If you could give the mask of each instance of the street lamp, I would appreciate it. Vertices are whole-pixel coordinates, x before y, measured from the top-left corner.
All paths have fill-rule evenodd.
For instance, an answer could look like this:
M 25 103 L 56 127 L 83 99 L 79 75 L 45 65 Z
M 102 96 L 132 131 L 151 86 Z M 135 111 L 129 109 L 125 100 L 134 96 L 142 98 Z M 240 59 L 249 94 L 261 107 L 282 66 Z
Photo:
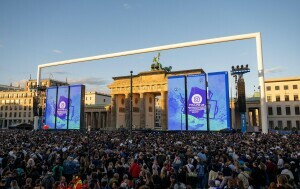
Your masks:
M 133 139 L 132 136 L 132 111 L 133 107 L 132 102 L 132 77 L 133 71 L 130 71 L 130 139 L 132 140 Z

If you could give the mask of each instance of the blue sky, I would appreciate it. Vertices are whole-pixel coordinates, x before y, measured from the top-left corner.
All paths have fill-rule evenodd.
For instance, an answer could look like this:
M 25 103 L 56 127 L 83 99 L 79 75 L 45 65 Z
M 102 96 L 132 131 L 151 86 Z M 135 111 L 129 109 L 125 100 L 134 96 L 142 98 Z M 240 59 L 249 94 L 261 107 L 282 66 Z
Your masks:
M 157 46 L 248 33 L 261 32 L 263 49 L 265 73 L 265 78 L 290 77 L 299 76 L 300 44 L 300 1 L 296 0 L 285 1 L 281 0 L 250 0 L 246 1 L 236 0 L 223 1 L 219 0 L 202 1 L 198 0 L 183 1 L 173 0 L 158 1 L 160 0 L 146 1 L 136 0 L 130 1 L 120 0 L 116 1 L 88 0 L 51 0 L 46 1 L 34 0 L 1 0 L 0 5 L 0 84 L 21 84 L 31 76 L 36 79 L 37 65 L 71 59 Z M 255 39 L 246 40 L 166 51 L 162 51 L 160 60 L 163 66 L 173 66 L 173 71 L 186 69 L 203 68 L 206 72 L 223 71 L 230 71 L 232 65 L 248 64 L 252 71 L 244 76 L 248 96 L 252 94 L 254 90 L 258 91 L 257 64 L 255 44 Z M 69 82 L 86 84 L 89 91 L 108 92 L 106 85 L 112 82 L 112 77 L 129 75 L 132 69 L 135 75 L 140 72 L 149 70 L 153 58 L 158 53 L 149 53 L 125 57 L 47 68 L 42 71 L 42 77 L 63 80 L 67 78 Z M 230 85 L 232 82 L 233 77 L 230 77 Z

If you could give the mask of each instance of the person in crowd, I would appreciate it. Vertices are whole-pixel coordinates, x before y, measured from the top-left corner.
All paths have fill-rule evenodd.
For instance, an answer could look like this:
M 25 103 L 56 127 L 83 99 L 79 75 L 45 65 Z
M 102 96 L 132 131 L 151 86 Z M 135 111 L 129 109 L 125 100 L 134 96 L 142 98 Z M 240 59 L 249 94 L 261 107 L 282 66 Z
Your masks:
M 51 170 L 50 172 L 49 170 L 42 180 L 42 184 L 45 189 L 52 189 L 53 185 L 55 182 L 54 178 L 53 178 Z
M 18 187 L 18 182 L 16 180 L 12 180 L 11 183 L 11 189 L 20 189 L 19 185 Z
M 51 132 L 46 131 L 0 130 L 1 135 L 4 142 L 0 144 L 0 167 L 1 187 L 10 188 L 12 181 L 16 180 L 19 188 L 45 188 L 51 188 L 55 183 L 55 187 L 61 189 L 78 187 L 73 176 L 81 178 L 81 188 L 88 186 L 90 188 L 119 188 L 124 180 L 133 183 L 133 188 L 139 187 L 170 188 L 171 183 L 183 183 L 186 188 L 192 187 L 189 177 L 196 174 L 199 188 L 207 187 L 210 180 L 214 181 L 214 187 L 246 187 L 244 175 L 249 175 L 248 182 L 255 188 L 265 188 L 275 184 L 281 186 L 299 188 L 299 183 L 300 136 L 296 134 L 291 134 L 287 137 L 276 133 L 262 134 L 235 133 L 233 143 L 231 134 L 217 132 L 211 133 L 185 132 L 148 132 L 138 131 L 134 132 L 132 141 L 128 139 L 129 134 L 126 130 L 106 132 L 93 130 L 87 133 L 83 131 Z M 114 177 L 115 173 L 119 174 L 118 182 L 110 185 L 110 180 Z M 45 182 L 46 178 L 52 178 L 57 182 Z M 281 174 L 287 178 L 287 182 L 282 178 L 278 178 Z M 234 179 L 234 186 L 228 180 Z M 202 162 L 205 166 L 203 177 Z M 200 178 L 204 179 L 203 183 L 199 182 Z M 30 184 L 26 181 L 32 179 Z M 221 185 L 217 186 L 219 181 Z
M 245 172 L 244 167 L 240 167 L 240 168 L 239 172 L 240 171 L 238 175 L 238 178 L 240 182 L 239 186 L 241 183 L 244 189 L 248 189 L 249 187 L 249 175 Z
M 56 181 L 60 181 L 61 178 L 63 173 L 63 168 L 64 167 L 60 166 L 59 162 L 60 164 L 59 160 L 56 160 L 55 164 L 57 164 L 53 167 L 52 171 L 54 180 Z

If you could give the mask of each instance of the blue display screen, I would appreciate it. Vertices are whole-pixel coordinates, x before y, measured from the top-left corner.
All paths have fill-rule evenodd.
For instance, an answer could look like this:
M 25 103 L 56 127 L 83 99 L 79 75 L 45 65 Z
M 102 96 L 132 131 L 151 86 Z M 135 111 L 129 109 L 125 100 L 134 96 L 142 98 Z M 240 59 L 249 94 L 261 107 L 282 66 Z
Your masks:
M 209 110 L 209 127 L 211 131 L 218 131 L 224 129 L 230 129 L 230 118 L 229 97 L 229 96 L 228 73 L 229 72 L 217 72 L 213 73 L 208 73 L 208 91 L 207 96 L 209 104 L 208 106 Z
M 196 75 L 188 75 L 186 84 L 187 88 L 187 103 L 188 125 L 188 130 L 198 130 L 205 131 L 207 130 L 207 126 L 206 105 L 206 75 L 204 74 L 200 74 Z
M 55 121 L 56 103 L 57 87 L 52 87 L 48 88 L 46 93 L 47 99 L 46 103 L 45 118 L 45 126 L 46 124 L 49 128 L 50 129 L 55 129 Z
M 185 93 L 185 76 L 170 76 L 168 79 L 168 130 L 186 130 L 186 113 L 185 104 L 186 100 Z
M 56 119 L 56 129 L 67 129 L 68 127 L 68 118 L 69 100 L 69 87 L 67 86 L 63 86 L 58 88 L 57 99 Z
M 80 126 L 82 117 L 81 113 L 82 103 L 82 90 L 83 86 L 81 85 L 77 85 L 75 86 L 71 86 L 70 89 L 70 94 L 69 117 L 69 121 L 68 128 L 71 129 L 80 129 Z

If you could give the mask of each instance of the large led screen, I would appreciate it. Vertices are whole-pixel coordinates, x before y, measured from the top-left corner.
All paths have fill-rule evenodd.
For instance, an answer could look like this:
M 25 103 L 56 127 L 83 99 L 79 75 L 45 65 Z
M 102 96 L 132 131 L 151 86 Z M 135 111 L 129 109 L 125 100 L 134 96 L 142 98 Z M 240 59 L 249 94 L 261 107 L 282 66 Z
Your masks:
M 55 120 L 56 104 L 57 98 L 56 100 L 57 94 L 57 87 L 51 87 L 47 89 L 46 95 L 47 99 L 46 102 L 45 119 L 45 126 L 46 124 L 49 128 L 50 129 L 55 129 Z
M 228 73 L 228 72 L 217 72 L 213 73 L 208 73 L 208 91 L 207 96 L 209 104 L 208 103 L 209 113 L 209 129 L 212 131 L 219 131 L 223 129 L 230 129 L 230 119 L 229 98 Z
M 69 100 L 69 86 L 63 86 L 58 88 L 57 99 L 56 119 L 56 129 L 67 129 L 68 127 L 68 118 Z
M 84 95 L 84 86 L 82 85 L 73 85 L 75 86 L 70 86 L 70 91 L 69 98 L 70 96 L 69 107 L 69 120 L 68 129 L 80 129 L 81 124 L 82 126 L 83 118 L 83 106 L 84 104 L 82 96 Z
M 168 78 L 168 130 L 186 130 L 186 104 L 185 106 L 186 101 L 185 82 L 185 76 L 171 76 L 169 77 Z
M 188 126 L 188 130 L 198 130 L 205 131 L 207 130 L 207 126 L 206 105 L 206 74 L 198 74 L 196 75 L 188 75 L 186 84 L 187 88 L 187 104 Z

